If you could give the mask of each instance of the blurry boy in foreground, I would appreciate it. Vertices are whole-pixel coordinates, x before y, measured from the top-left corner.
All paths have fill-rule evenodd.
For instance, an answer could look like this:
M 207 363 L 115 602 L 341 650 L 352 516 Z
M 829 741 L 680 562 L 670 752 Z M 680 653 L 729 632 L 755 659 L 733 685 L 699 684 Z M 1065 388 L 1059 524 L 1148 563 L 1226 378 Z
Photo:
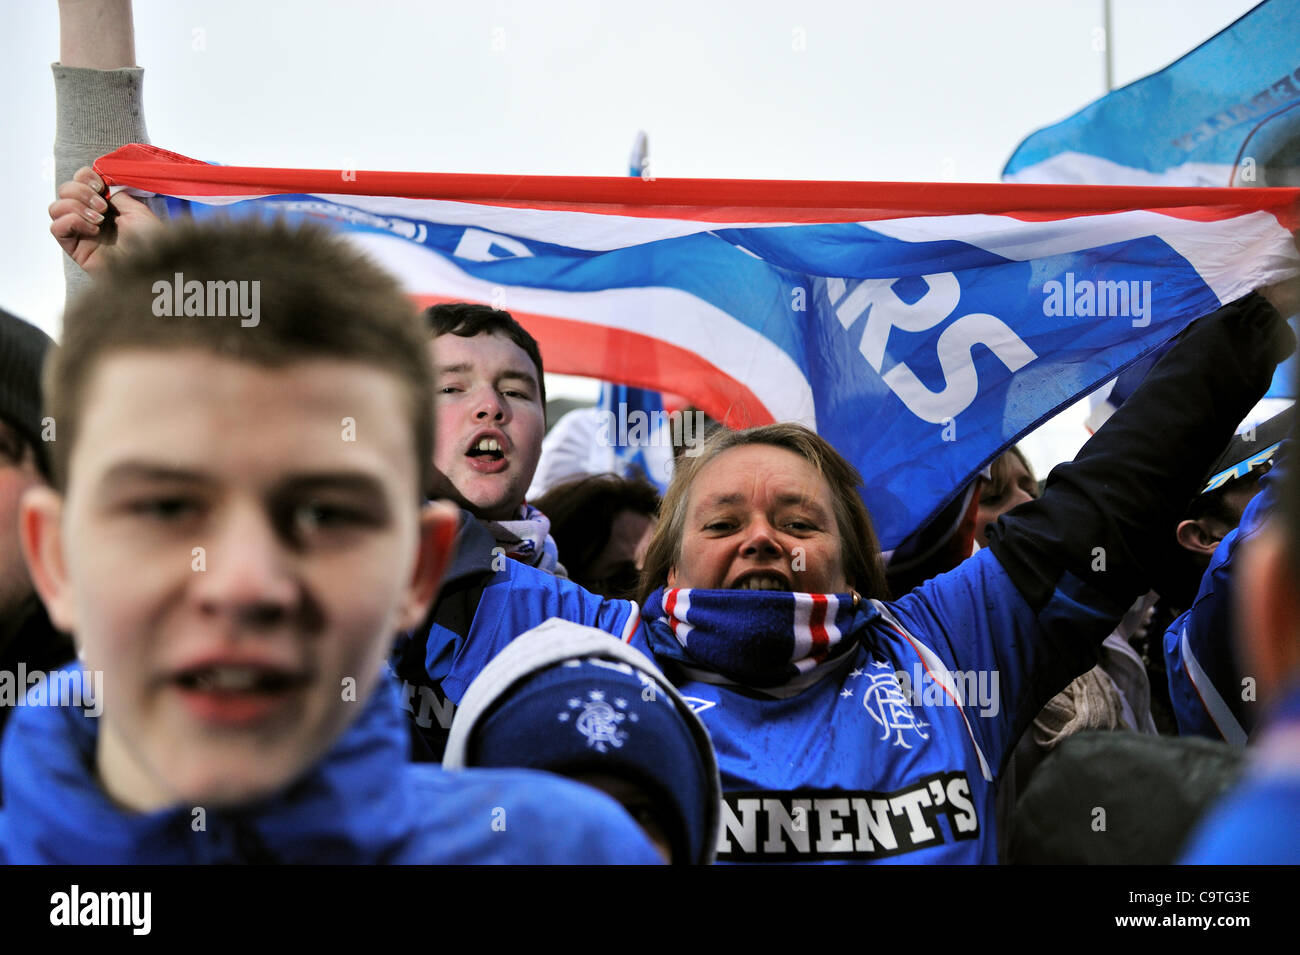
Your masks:
M 111 267 L 65 315 L 63 343 L 45 372 L 46 410 L 59 429 L 51 450 L 53 488 L 33 488 L 22 501 L 21 537 L 34 582 L 55 624 L 75 636 L 85 673 L 103 673 L 103 717 L 69 705 L 28 706 L 11 720 L 3 751 L 4 811 L 0 818 L 0 862 L 654 862 L 658 858 L 635 825 L 612 801 L 575 785 L 526 772 L 446 773 L 406 763 L 407 736 L 398 696 L 381 673 L 394 634 L 419 622 L 434 599 L 458 522 L 454 509 L 421 505 L 433 451 L 433 382 L 422 327 L 395 281 L 323 230 L 246 223 L 169 228 Z M 251 318 L 219 305 L 236 294 L 256 312 Z M 158 303 L 179 297 L 187 304 L 180 316 Z

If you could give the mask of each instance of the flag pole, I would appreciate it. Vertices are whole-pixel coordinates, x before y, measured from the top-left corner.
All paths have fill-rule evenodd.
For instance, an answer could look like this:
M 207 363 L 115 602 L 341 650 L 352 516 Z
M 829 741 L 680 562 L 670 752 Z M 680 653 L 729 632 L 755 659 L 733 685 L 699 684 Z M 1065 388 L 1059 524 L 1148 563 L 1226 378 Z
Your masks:
M 1112 7 L 1112 0 L 1103 0 L 1104 59 L 1104 76 L 1106 93 L 1112 92 L 1114 88 L 1113 80 Z

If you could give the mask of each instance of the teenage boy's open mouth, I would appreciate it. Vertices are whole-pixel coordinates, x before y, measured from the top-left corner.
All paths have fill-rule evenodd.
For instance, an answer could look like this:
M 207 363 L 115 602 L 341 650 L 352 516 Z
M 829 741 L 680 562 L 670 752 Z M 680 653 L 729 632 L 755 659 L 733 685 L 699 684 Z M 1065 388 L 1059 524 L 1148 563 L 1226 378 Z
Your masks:
M 507 456 L 508 443 L 503 433 L 496 430 L 485 430 L 475 434 L 469 444 L 465 454 L 469 460 L 471 468 L 480 473 L 491 474 L 505 470 L 509 464 Z
M 176 671 L 168 682 L 178 691 L 185 706 L 201 721 L 218 725 L 239 726 L 257 723 L 273 715 L 282 708 L 297 701 L 298 693 L 311 682 L 305 671 L 266 661 L 227 659 L 214 659 L 186 666 Z

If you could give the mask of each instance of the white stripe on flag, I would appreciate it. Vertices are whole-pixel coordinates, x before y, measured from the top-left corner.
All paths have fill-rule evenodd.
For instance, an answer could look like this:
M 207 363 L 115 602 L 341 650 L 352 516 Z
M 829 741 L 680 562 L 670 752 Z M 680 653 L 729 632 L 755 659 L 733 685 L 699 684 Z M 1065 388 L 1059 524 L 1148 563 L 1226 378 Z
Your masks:
M 413 199 L 396 197 L 313 194 L 314 198 L 331 203 L 358 208 L 374 214 L 420 219 L 447 225 L 472 226 L 517 237 L 589 251 L 605 251 L 720 229 L 782 227 L 793 224 L 782 222 L 739 223 L 719 223 L 563 210 L 518 208 L 444 200 Z M 197 201 L 212 202 L 211 196 Z
M 953 240 L 964 242 L 1010 259 L 1021 261 L 1092 249 L 1148 236 L 1160 238 L 1187 260 L 1222 302 L 1231 301 L 1256 288 L 1295 275 L 1300 259 L 1290 235 L 1268 212 L 1254 212 L 1219 221 L 1192 221 L 1143 210 L 1095 216 L 1081 216 L 1042 222 L 1024 221 L 1005 216 L 978 214 L 951 216 L 919 217 L 859 223 L 862 227 L 900 240 L 915 242 Z
M 505 286 L 509 309 L 570 319 L 635 332 L 657 338 L 695 354 L 704 355 L 725 375 L 747 384 L 777 421 L 794 421 L 816 430 L 812 388 L 793 360 L 772 341 L 715 306 L 682 290 L 662 287 L 611 289 L 592 292 L 569 292 L 513 286 Z M 502 286 L 472 277 L 440 255 L 397 237 L 371 233 L 352 233 L 348 236 L 396 275 L 410 292 L 491 301 L 501 294 Z

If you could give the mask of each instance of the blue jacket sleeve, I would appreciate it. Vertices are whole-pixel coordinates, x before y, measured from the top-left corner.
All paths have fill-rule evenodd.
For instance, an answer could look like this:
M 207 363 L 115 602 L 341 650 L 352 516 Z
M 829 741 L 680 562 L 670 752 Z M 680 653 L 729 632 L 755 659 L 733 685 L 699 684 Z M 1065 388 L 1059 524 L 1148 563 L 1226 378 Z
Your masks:
M 554 616 L 606 631 L 618 639 L 627 639 L 638 620 L 637 604 L 630 601 L 606 599 L 593 594 L 566 578 L 560 578 L 506 558 L 503 568 L 487 579 L 467 634 L 463 640 L 435 624 L 428 637 L 426 667 L 432 677 L 441 678 L 442 689 L 448 698 L 459 703 L 468 685 L 495 655 L 520 634 Z
M 1028 724 L 1052 696 L 1095 662 L 1094 645 L 1075 637 L 1082 630 L 1108 630 L 1112 618 L 1092 600 L 1082 599 L 1064 585 L 1044 608 L 1033 609 L 990 550 L 983 550 L 948 573 L 932 579 L 886 608 L 919 641 L 925 644 L 953 674 L 953 686 L 962 688 L 966 722 L 993 771 L 998 773 Z
M 1256 535 L 1277 505 L 1284 475 L 1291 466 L 1289 440 L 1278 451 L 1277 466 L 1262 479 L 1260 492 L 1248 503 L 1239 526 L 1224 537 L 1212 556 L 1193 605 L 1173 623 L 1164 635 L 1164 651 L 1171 699 L 1180 735 L 1199 735 L 1243 746 L 1257 719 L 1252 703 L 1243 700 L 1230 638 L 1233 600 L 1233 567 L 1242 545 Z

